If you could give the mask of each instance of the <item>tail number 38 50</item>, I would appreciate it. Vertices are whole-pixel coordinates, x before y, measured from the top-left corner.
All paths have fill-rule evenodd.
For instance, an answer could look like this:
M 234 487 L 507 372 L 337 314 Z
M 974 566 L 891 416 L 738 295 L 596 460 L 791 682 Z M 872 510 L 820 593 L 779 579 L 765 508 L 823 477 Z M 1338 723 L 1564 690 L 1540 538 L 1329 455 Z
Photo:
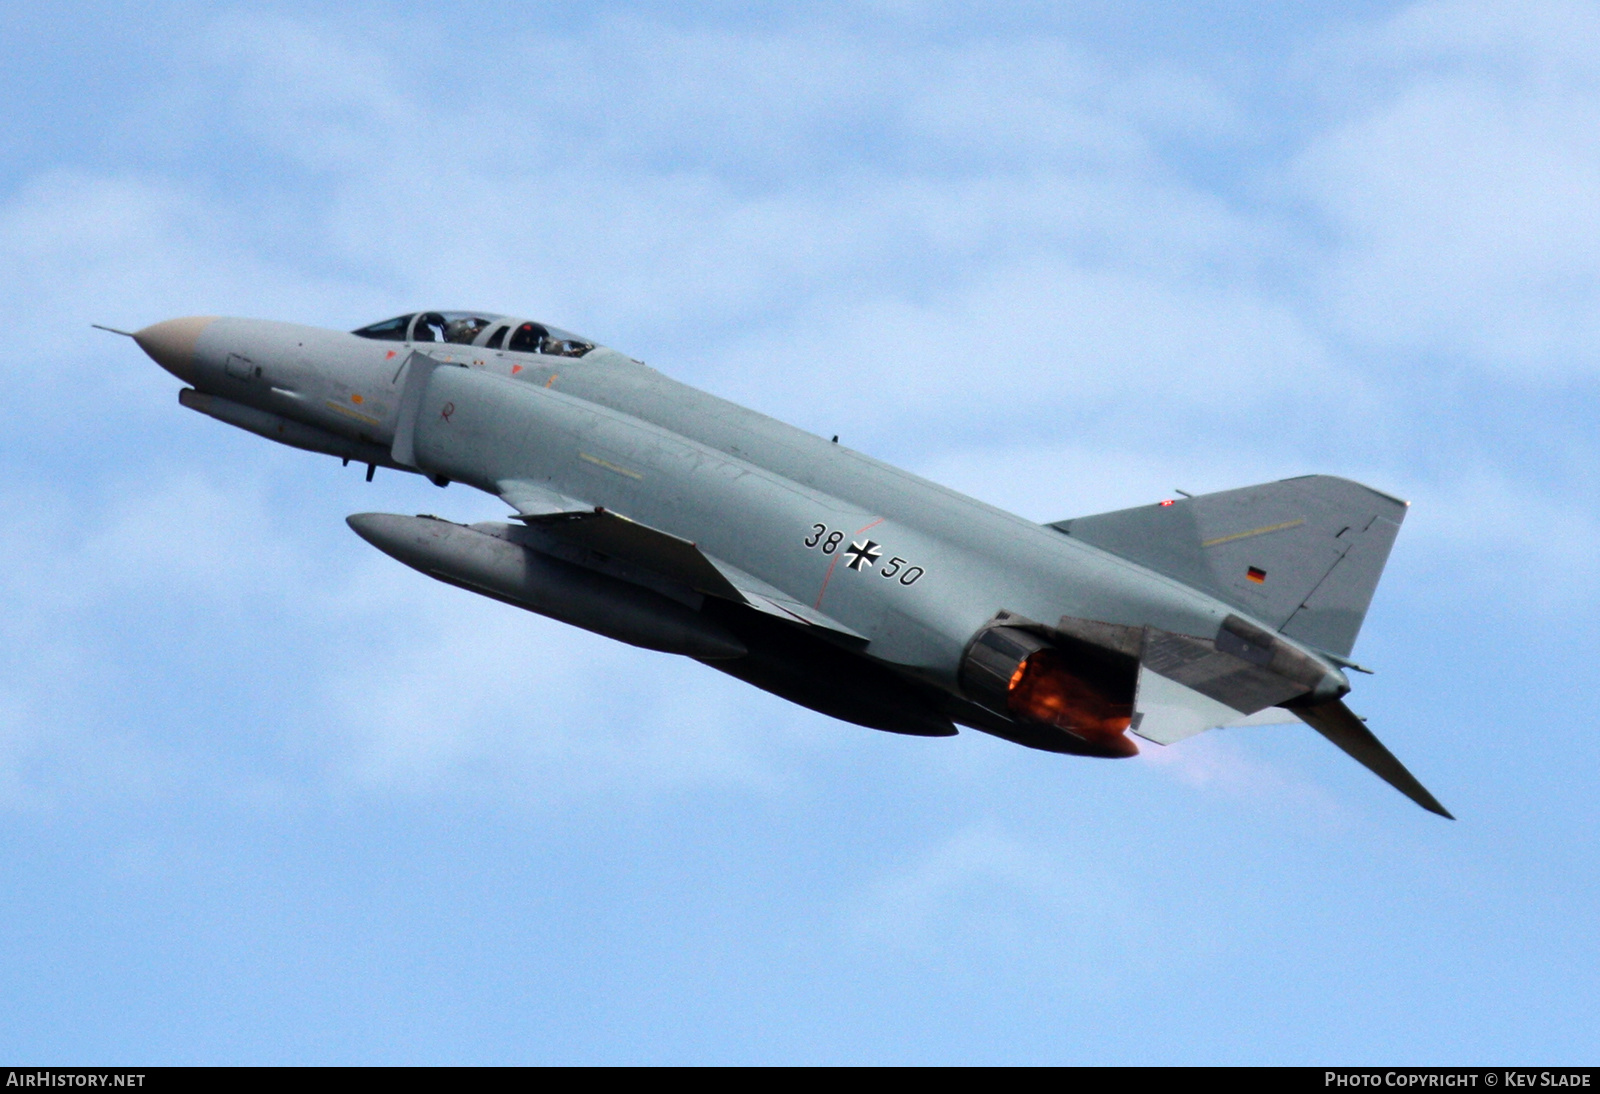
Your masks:
M 818 523 L 811 526 L 811 535 L 802 541 L 805 548 L 819 550 L 826 555 L 833 555 L 843 547 L 843 553 L 848 559 L 848 568 L 859 571 L 870 568 L 884 579 L 897 580 L 904 586 L 914 585 L 925 573 L 924 567 L 909 564 L 907 560 L 898 556 L 890 556 L 881 567 L 874 566 L 886 553 L 877 542 L 867 539 L 845 545 L 846 532 L 836 529 L 831 529 L 824 524 Z

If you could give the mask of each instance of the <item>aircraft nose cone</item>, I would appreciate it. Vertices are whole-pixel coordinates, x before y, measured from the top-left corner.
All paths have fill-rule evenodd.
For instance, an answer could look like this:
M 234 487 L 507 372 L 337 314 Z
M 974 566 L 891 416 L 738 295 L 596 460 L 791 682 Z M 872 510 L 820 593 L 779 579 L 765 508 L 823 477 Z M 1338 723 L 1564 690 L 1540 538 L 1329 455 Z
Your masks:
M 201 333 L 217 317 L 186 317 L 159 322 L 134 333 L 132 337 L 144 352 L 165 369 L 187 383 L 194 383 L 196 344 Z

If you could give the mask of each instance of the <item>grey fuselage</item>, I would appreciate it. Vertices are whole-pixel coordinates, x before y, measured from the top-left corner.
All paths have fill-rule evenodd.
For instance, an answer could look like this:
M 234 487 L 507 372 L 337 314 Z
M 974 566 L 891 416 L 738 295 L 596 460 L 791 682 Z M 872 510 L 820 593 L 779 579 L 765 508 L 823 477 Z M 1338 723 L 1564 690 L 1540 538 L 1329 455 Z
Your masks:
M 424 474 L 504 495 L 506 481 L 528 482 L 686 539 L 866 639 L 850 651 L 920 685 L 959 699 L 962 655 L 974 634 L 1002 610 L 1050 623 L 1064 616 L 1210 636 L 1238 607 L 1065 535 L 674 380 L 621 353 L 599 346 L 577 359 L 436 342 L 416 345 L 279 322 L 219 318 L 169 321 L 177 333 L 150 353 L 199 393 L 337 438 L 348 448 L 295 441 L 280 430 L 277 439 L 387 466 L 406 389 L 406 360 L 418 349 L 440 364 L 417 397 L 410 465 Z

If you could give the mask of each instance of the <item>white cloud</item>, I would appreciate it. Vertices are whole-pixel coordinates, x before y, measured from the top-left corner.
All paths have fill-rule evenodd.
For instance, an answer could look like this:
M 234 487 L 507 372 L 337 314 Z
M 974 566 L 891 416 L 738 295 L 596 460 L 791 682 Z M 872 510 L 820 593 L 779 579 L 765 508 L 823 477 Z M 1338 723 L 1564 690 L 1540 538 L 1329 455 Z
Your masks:
M 1565 620 L 1588 619 L 1600 594 L 1600 561 L 1596 560 L 1595 545 L 1600 542 L 1600 516 L 1586 497 L 1560 493 L 1507 475 L 1483 460 L 1460 467 L 1446 482 L 1415 485 L 1401 544 L 1411 560 L 1407 565 L 1431 577 L 1439 600 L 1461 604 L 1487 603 Z
M 384 620 L 381 634 L 364 636 L 361 656 L 331 662 L 323 680 L 308 691 L 316 709 L 303 718 L 303 737 L 330 735 L 334 741 L 329 773 L 336 787 L 412 792 L 484 795 L 533 806 L 625 788 L 630 794 L 673 792 L 688 787 L 722 787 L 744 792 L 773 793 L 784 784 L 783 761 L 805 748 L 793 725 L 813 717 L 684 659 L 643 651 L 435 583 L 382 558 L 366 568 L 339 608 L 356 618 Z
M 951 951 L 989 953 L 1026 954 L 1032 966 L 1115 977 L 1116 970 L 1149 966 L 1161 944 L 1154 909 L 1127 885 L 1126 876 L 1080 854 L 1074 862 L 1038 849 L 986 823 L 955 833 L 888 870 L 858 894 L 845 916 L 846 935 L 879 955 L 919 958 L 948 957 Z
M 1420 354 L 1446 368 L 1457 362 L 1507 377 L 1594 376 L 1600 363 L 1600 213 L 1591 197 L 1600 187 L 1600 146 L 1592 137 L 1600 123 L 1600 56 L 1592 5 L 1539 4 L 1510 9 L 1477 3 L 1431 3 L 1407 10 L 1372 39 L 1351 39 L 1323 62 L 1354 71 L 1329 78 L 1341 90 L 1362 79 L 1376 88 L 1359 96 L 1360 108 L 1310 142 L 1295 168 L 1302 190 L 1318 204 L 1338 235 L 1324 279 L 1326 321 L 1360 345 Z
M 10 514 L 0 545 L 7 564 L 0 580 L 6 611 L 0 615 L 0 644 L 6 651 L 0 675 L 0 801 L 14 807 L 49 808 L 80 795 L 119 797 L 163 793 L 193 774 L 194 756 L 182 756 L 173 744 L 178 724 L 192 717 L 194 695 L 185 692 L 182 665 L 220 633 L 244 651 L 304 602 L 306 570 L 277 533 L 252 490 L 223 491 L 196 475 L 182 473 L 169 479 L 122 480 L 99 505 L 50 496 L 25 483 L 6 489 L 3 501 Z M 217 666 L 247 672 L 258 657 L 222 658 Z M 264 621 L 258 604 L 269 603 Z
M 933 428 L 984 432 L 992 445 L 1016 444 L 1016 439 L 1087 435 L 1106 445 L 1135 442 L 1179 426 L 1237 433 L 1264 413 L 1293 409 L 1304 421 L 1326 413 L 1325 392 L 1339 384 L 1360 389 L 1355 377 L 1338 376 L 1317 338 L 1294 315 L 1244 292 L 1223 292 L 1120 271 L 1087 270 L 1073 263 L 1041 259 L 970 277 L 957 294 L 922 304 L 879 298 L 841 306 L 724 351 L 719 379 L 735 400 L 754 403 L 781 417 L 803 412 L 813 422 L 826 413 L 855 432 L 868 427 L 881 435 Z
M 443 43 L 401 65 L 339 26 L 232 15 L 207 28 L 212 62 L 180 68 L 177 94 L 247 146 L 247 156 L 304 173 L 304 192 L 270 196 L 325 225 L 314 242 L 286 238 L 287 253 L 320 258 L 405 292 L 484 295 L 489 306 L 557 307 L 567 320 L 644 316 L 649 324 L 725 325 L 731 316 L 780 312 L 819 296 L 841 301 L 883 291 L 899 270 L 957 285 L 967 268 L 985 271 L 997 244 L 1080 241 L 1100 261 L 1172 264 L 1174 245 L 1203 236 L 1211 253 L 1179 260 L 1207 267 L 1238 246 L 1217 203 L 1176 184 L 1155 153 L 1145 128 L 1212 129 L 1234 125 L 1226 99 L 1187 74 L 1169 70 L 1123 73 L 1099 65 L 1063 41 L 972 42 L 957 48 L 822 29 L 733 34 L 626 21 L 606 25 L 604 36 L 531 35 L 523 53 L 542 59 L 535 80 L 524 65 L 481 66 L 477 42 Z M 469 95 L 456 75 L 466 62 L 475 67 Z M 252 222 L 276 225 L 272 207 L 262 207 Z M 602 76 L 620 66 L 627 80 Z

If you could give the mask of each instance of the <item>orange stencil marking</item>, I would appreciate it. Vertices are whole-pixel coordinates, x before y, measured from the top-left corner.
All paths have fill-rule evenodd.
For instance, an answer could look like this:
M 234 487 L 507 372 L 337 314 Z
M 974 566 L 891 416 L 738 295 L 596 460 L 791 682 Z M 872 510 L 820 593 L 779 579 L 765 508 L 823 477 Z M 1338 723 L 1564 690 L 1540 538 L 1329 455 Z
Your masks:
M 391 359 L 396 356 L 396 351 L 390 350 L 385 354 L 385 359 Z
M 351 401 L 356 404 L 362 404 L 364 401 L 363 396 L 357 393 L 351 395 Z
M 818 596 L 814 604 L 814 608 L 820 609 L 822 601 L 841 552 L 836 551 L 825 574 Z M 883 523 L 884 518 L 878 518 L 857 531 L 854 535 L 859 535 L 877 525 Z
M 551 387 L 558 377 L 559 373 L 552 373 L 544 386 L 547 389 Z
M 524 366 L 519 364 L 514 364 L 511 369 L 511 374 L 515 375 L 523 370 Z
M 814 604 L 814 608 L 820 609 L 821 604 L 827 587 L 839 557 L 839 553 L 836 551 L 825 574 L 818 596 Z

